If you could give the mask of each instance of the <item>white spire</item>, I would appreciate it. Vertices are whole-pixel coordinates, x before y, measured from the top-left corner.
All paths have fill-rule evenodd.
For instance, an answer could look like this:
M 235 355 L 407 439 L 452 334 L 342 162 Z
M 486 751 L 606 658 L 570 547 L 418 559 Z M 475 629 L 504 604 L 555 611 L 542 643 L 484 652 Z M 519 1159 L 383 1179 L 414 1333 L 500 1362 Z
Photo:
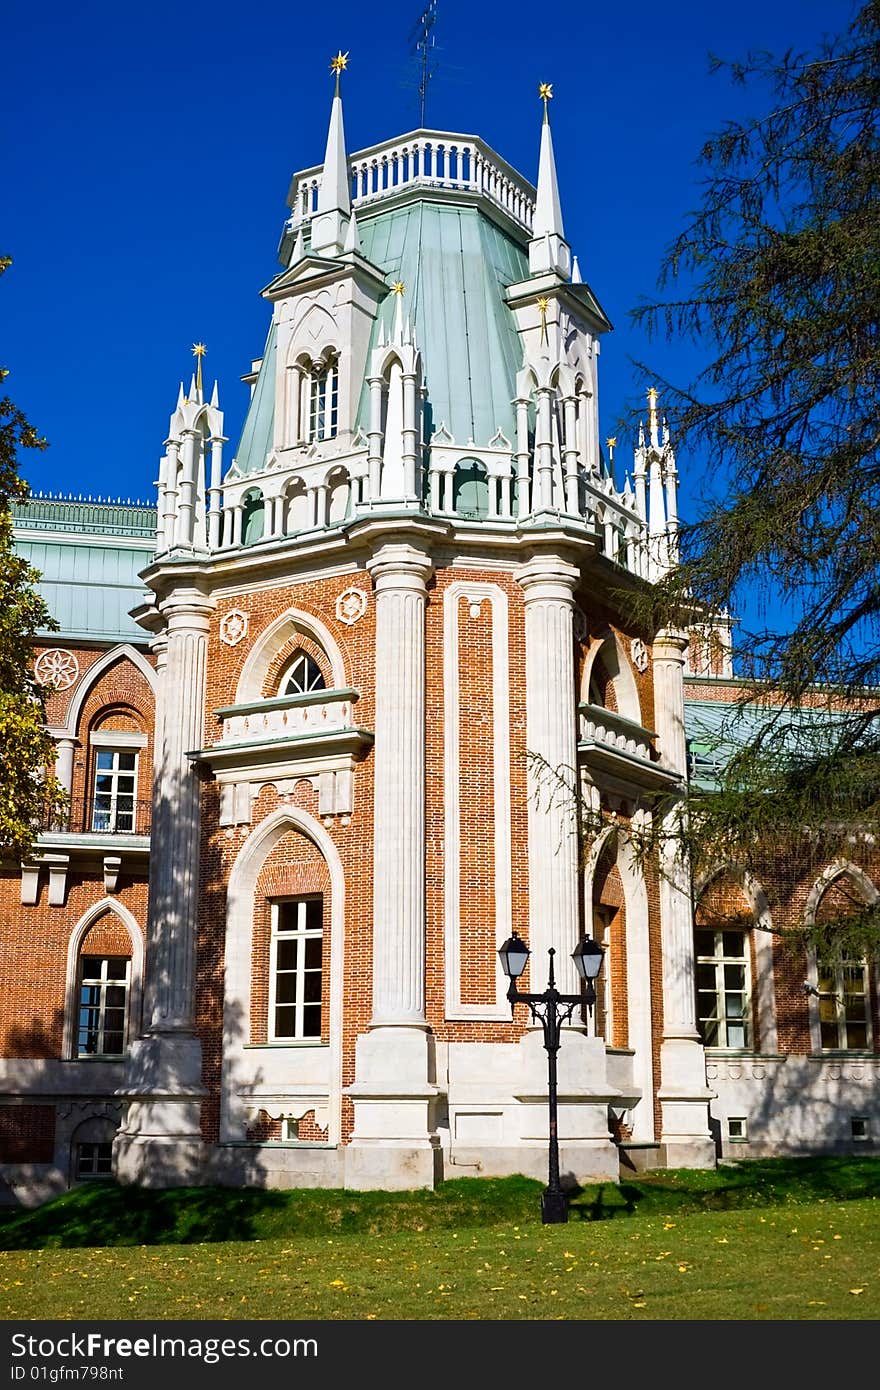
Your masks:
M 572 275 L 572 283 L 578 284 L 583 283 L 578 260 L 576 254 L 573 258 Z
M 351 207 L 348 160 L 345 145 L 342 104 L 339 88 L 339 77 L 346 64 L 341 53 L 330 67 L 336 74 L 336 91 L 333 99 L 323 168 L 318 198 L 318 208 L 312 223 L 311 243 L 313 251 L 333 256 L 341 253 L 344 249 Z M 342 66 L 333 66 L 341 62 Z
M 291 257 L 290 265 L 294 264 L 304 257 L 305 253 L 303 232 L 301 226 L 298 231 Z
M 529 252 L 530 273 L 558 272 L 567 280 L 570 274 L 570 250 L 565 240 L 553 147 L 547 107 L 552 91 L 550 84 L 542 84 L 538 91 L 544 102 L 544 120 L 542 127 L 536 202 Z

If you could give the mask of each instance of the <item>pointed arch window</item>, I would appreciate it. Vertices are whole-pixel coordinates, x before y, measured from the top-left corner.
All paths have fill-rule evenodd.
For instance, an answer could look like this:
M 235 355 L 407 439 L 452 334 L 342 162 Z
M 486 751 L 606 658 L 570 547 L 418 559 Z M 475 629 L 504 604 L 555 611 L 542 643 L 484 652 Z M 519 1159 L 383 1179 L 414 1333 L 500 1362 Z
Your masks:
M 339 377 L 337 356 L 333 353 L 320 362 L 312 364 L 309 381 L 308 412 L 308 442 L 319 442 L 336 437 L 338 428 L 338 389 Z
M 282 695 L 304 694 L 327 688 L 325 678 L 318 665 L 305 651 L 299 651 L 295 656 L 282 683 Z

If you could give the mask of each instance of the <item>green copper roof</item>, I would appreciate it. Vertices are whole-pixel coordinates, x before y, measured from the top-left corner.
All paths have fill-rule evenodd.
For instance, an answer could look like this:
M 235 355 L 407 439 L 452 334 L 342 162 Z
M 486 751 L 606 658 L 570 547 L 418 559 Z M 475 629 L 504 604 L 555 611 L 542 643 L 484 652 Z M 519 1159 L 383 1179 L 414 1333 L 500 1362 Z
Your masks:
M 15 550 L 41 574 L 36 587 L 61 629 L 48 635 L 53 640 L 146 641 L 145 631 L 132 621 L 128 612 L 143 601 L 146 591 L 137 574 L 153 559 L 157 511 L 145 504 L 105 503 L 70 498 L 34 499 L 13 506 Z
M 413 325 L 427 389 L 428 435 L 444 424 L 457 444 L 487 446 L 500 429 L 511 443 L 515 437 L 514 399 L 517 372 L 522 363 L 522 348 L 511 311 L 503 299 L 506 286 L 529 277 L 527 251 L 476 207 L 415 198 L 407 203 L 357 220 L 363 256 L 393 279 L 405 282 L 403 312 Z M 275 383 L 275 326 L 270 331 L 235 459 L 240 474 L 262 471 L 272 445 Z M 371 348 L 377 345 L 381 330 L 387 343 L 392 334 L 397 298 L 388 290 L 373 328 Z M 362 384 L 356 422 L 365 432 L 369 425 L 369 390 Z
M 499 428 L 513 442 L 515 428 L 514 399 L 516 374 L 522 362 L 522 348 L 511 311 L 503 300 L 506 286 L 528 277 L 527 252 L 475 207 L 419 200 L 358 222 L 364 256 L 406 286 L 402 311 L 412 322 L 421 354 L 431 429 L 444 424 L 457 443 L 487 446 Z M 391 294 L 382 305 L 372 338 L 375 347 L 382 323 L 386 342 L 390 338 L 396 305 Z M 362 390 L 358 422 L 364 429 L 368 428 L 368 391 Z
M 239 472 L 243 474 L 258 472 L 263 469 L 272 444 L 275 397 L 275 380 L 276 330 L 274 320 L 269 331 L 262 359 L 237 450 L 234 456 Z

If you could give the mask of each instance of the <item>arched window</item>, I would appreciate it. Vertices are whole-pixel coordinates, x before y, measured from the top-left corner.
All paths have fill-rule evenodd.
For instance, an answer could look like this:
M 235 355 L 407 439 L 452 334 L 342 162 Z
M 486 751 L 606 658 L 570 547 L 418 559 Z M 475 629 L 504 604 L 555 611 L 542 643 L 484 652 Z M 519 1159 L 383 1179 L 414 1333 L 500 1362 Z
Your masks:
M 465 460 L 456 465 L 453 483 L 453 509 L 458 515 L 471 519 L 483 519 L 488 515 L 489 507 L 488 478 L 485 466 L 476 460 Z
M 823 891 L 814 913 L 815 926 L 821 931 L 820 943 L 815 953 L 815 986 L 821 1050 L 826 1051 L 851 1050 L 869 1050 L 872 1046 L 869 972 L 868 961 L 851 949 L 835 948 L 835 939 L 849 918 L 856 917 L 871 898 L 874 886 L 858 880 L 855 872 L 844 871 L 836 876 Z
M 264 530 L 264 520 L 265 504 L 262 492 L 258 489 L 251 489 L 246 494 L 243 501 L 242 524 L 242 545 L 252 545 L 262 538 Z
M 292 662 L 286 671 L 281 683 L 282 695 L 303 694 L 327 688 L 325 679 L 317 663 L 305 651 L 300 651 L 295 654 Z
M 336 437 L 338 425 L 338 358 L 333 354 L 320 362 L 312 364 L 309 382 L 307 437 L 308 442 L 318 442 Z

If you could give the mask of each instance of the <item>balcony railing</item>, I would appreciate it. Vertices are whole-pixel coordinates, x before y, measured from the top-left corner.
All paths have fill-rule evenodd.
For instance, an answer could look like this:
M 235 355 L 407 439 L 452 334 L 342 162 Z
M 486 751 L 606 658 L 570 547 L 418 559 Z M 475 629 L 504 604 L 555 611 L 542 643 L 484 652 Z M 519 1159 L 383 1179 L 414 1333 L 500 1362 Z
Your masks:
M 118 797 L 115 804 L 108 806 L 97 800 L 85 805 L 74 805 L 60 816 L 55 812 L 45 812 L 38 827 L 41 832 L 76 834 L 122 835 L 146 836 L 150 834 L 152 801 Z

